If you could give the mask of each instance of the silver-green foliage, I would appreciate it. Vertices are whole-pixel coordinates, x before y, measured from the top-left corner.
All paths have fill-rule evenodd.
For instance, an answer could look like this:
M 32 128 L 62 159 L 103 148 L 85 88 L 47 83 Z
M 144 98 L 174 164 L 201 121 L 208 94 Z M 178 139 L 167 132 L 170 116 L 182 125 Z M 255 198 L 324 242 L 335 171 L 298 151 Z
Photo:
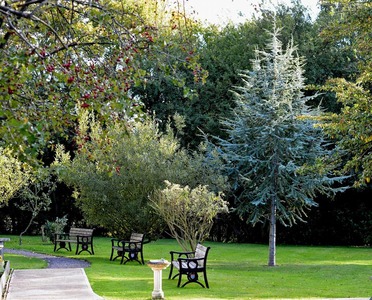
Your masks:
M 254 223 L 267 219 L 273 227 L 278 220 L 287 225 L 291 225 L 306 216 L 306 209 L 316 205 L 314 199 L 318 193 L 331 194 L 343 189 L 334 187 L 334 183 L 343 179 L 333 176 L 332 151 L 324 139 L 321 129 L 317 124 L 319 120 L 318 115 L 319 111 L 310 108 L 305 104 L 312 97 L 306 97 L 303 92 L 304 86 L 303 61 L 296 53 L 296 49 L 291 43 L 284 50 L 279 39 L 279 30 L 275 28 L 272 34 L 271 40 L 264 51 L 256 50 L 256 56 L 252 63 L 252 71 L 246 71 L 241 74 L 243 85 L 235 89 L 236 108 L 232 119 L 222 121 L 229 138 L 225 140 L 219 139 L 219 143 L 224 153 L 230 175 L 236 179 L 235 186 L 241 192 L 237 200 L 236 207 L 241 216 Z M 275 226 L 274 231 L 269 234 L 273 236 L 275 244 Z
M 202 183 L 210 186 L 212 190 L 218 190 L 225 185 L 225 180 L 218 173 L 218 166 L 211 157 L 208 161 L 203 153 L 190 154 L 187 150 L 180 149 L 178 141 L 170 129 L 165 133 L 160 132 L 155 121 L 151 120 L 141 121 L 114 121 L 103 125 L 90 114 L 82 113 L 80 119 L 78 146 L 79 150 L 75 152 L 73 160 L 63 149 L 58 150 L 55 166 L 61 179 L 69 185 L 75 188 L 77 202 L 89 223 L 104 226 L 114 235 L 123 237 L 134 231 L 145 232 L 150 235 L 159 233 L 159 227 L 164 225 L 158 214 L 148 205 L 148 196 L 157 189 L 163 188 L 165 180 L 192 187 Z
M 208 186 L 200 185 L 192 189 L 188 186 L 183 186 L 166 181 L 166 187 L 161 190 L 156 190 L 150 197 L 154 207 L 159 214 L 166 222 L 171 236 L 175 238 L 184 251 L 195 251 L 198 242 L 203 242 L 208 236 L 213 225 L 213 220 L 219 213 L 228 212 L 227 204 L 223 199 L 221 193 L 210 192 Z

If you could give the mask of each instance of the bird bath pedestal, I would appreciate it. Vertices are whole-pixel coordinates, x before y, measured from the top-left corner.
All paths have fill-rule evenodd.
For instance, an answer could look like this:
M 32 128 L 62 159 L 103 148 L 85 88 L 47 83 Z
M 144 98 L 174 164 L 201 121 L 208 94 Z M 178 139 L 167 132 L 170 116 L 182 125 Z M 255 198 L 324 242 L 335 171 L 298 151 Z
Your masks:
M 154 289 L 152 293 L 152 298 L 153 300 L 164 299 L 164 293 L 162 290 L 162 270 L 167 268 L 170 264 L 167 260 L 161 259 L 159 260 L 151 260 L 146 264 L 153 270 L 154 274 Z

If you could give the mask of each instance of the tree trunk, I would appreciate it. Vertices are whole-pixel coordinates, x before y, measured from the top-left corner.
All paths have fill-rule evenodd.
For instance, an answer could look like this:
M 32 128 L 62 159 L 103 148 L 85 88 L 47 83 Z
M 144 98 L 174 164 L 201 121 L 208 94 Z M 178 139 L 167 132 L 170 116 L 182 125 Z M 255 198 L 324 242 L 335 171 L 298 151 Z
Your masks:
M 273 196 L 271 200 L 271 204 L 270 223 L 269 244 L 269 258 L 268 265 L 271 266 L 276 266 L 276 201 L 277 201 L 275 196 Z
M 22 238 L 23 234 L 25 234 L 30 227 L 38 213 L 39 212 L 35 213 L 35 211 L 32 215 L 32 216 L 26 228 L 23 232 L 20 233 L 19 238 L 19 245 L 22 245 Z

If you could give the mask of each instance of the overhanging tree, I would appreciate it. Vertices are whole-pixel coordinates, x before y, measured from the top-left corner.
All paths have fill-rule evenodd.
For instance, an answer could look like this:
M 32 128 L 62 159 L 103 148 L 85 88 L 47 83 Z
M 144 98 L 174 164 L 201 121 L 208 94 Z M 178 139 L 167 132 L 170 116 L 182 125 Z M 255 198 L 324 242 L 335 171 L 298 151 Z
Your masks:
M 261 221 L 269 221 L 270 226 L 268 266 L 276 266 L 276 227 L 277 221 L 289 226 L 306 217 L 306 210 L 318 204 L 313 200 L 318 193 L 332 194 L 345 189 L 341 187 L 334 187 L 335 182 L 341 182 L 344 177 L 337 177 L 332 174 L 335 164 L 332 160 L 332 150 L 324 139 L 318 123 L 317 112 L 305 104 L 313 97 L 305 97 L 303 93 L 304 86 L 303 61 L 296 53 L 296 49 L 291 42 L 284 50 L 279 39 L 279 30 L 275 26 L 266 51 L 255 50 L 256 56 L 252 63 L 252 71 L 241 72 L 243 84 L 234 91 L 236 106 L 233 117 L 222 122 L 228 135 L 228 139 L 217 139 L 226 160 L 226 167 L 232 177 L 236 180 L 234 185 L 238 194 L 235 206 L 241 217 L 254 224 Z
M 48 148 L 64 140 L 72 139 L 75 134 L 76 116 L 76 107 L 91 108 L 103 119 L 114 117 L 125 118 L 139 112 L 142 102 L 134 93 L 134 87 L 144 86 L 151 80 L 162 80 L 153 76 L 159 73 L 175 86 L 187 89 L 183 79 L 198 65 L 196 55 L 190 57 L 188 48 L 192 48 L 193 40 L 186 35 L 179 44 L 177 37 L 182 35 L 188 22 L 186 17 L 169 6 L 171 1 L 143 0 L 84 1 L 76 0 L 59 1 L 55 0 L 22 0 L 18 1 L 0 1 L 0 145 L 11 147 L 23 160 L 32 161 L 40 158 Z M 173 24 L 182 17 L 186 20 L 182 23 Z

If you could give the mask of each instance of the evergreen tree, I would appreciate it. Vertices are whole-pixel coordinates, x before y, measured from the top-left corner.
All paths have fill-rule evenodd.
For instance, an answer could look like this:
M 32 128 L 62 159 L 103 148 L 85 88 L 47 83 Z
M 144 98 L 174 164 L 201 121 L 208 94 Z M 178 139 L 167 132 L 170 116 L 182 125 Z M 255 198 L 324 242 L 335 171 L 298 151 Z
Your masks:
M 305 104 L 313 97 L 304 97 L 303 59 L 296 54 L 296 48 L 292 42 L 284 49 L 279 39 L 279 30 L 275 26 L 266 51 L 256 50 L 251 71 L 242 72 L 243 85 L 233 91 L 236 103 L 233 118 L 221 121 L 227 133 L 228 139 L 217 139 L 227 162 L 226 167 L 235 180 L 237 199 L 235 205 L 237 211 L 241 217 L 253 223 L 269 220 L 270 226 L 268 266 L 276 266 L 276 228 L 277 220 L 289 226 L 306 217 L 306 210 L 318 204 L 313 200 L 317 193 L 333 194 L 339 191 L 344 191 L 344 187 L 335 188 L 334 183 L 342 181 L 343 177 L 337 177 L 332 174 L 336 163 L 332 161 L 332 150 L 323 137 L 319 123 L 318 112 Z

